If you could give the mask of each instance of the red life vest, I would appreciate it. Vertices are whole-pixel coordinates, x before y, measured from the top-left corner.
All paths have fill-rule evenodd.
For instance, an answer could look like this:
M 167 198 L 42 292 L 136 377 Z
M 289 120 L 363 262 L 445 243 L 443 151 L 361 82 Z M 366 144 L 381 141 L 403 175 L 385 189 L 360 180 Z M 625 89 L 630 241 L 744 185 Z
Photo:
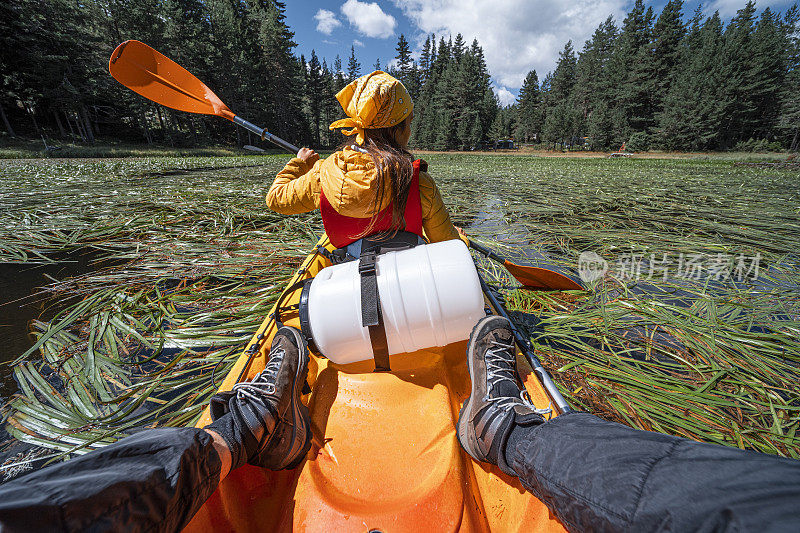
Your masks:
M 363 233 L 370 223 L 372 217 L 360 218 L 344 216 L 336 211 L 325 196 L 324 192 L 321 192 L 320 201 L 320 207 L 324 228 L 331 243 L 337 248 L 343 248 L 359 239 L 364 237 Z M 413 174 L 409 190 L 404 213 L 405 227 L 400 229 L 409 232 L 414 233 L 422 237 L 422 213 L 419 186 L 419 172 L 427 170 L 427 163 L 422 160 L 414 160 L 413 165 Z M 393 202 L 374 216 L 378 219 L 370 233 L 374 234 L 392 230 L 392 214 Z

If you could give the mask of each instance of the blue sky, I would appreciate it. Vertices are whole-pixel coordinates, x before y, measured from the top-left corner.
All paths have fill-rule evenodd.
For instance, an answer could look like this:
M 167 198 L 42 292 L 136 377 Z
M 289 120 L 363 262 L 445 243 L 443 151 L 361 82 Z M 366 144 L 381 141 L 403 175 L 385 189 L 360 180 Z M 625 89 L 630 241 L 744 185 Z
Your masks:
M 495 90 L 503 104 L 511 104 L 527 72 L 535 68 L 541 80 L 545 73 L 553 69 L 559 52 L 570 38 L 578 50 L 607 15 L 613 15 L 619 24 L 634 2 L 625 0 L 288 0 L 286 8 L 287 23 L 295 33 L 296 53 L 309 56 L 312 49 L 332 66 L 334 58 L 338 53 L 346 67 L 352 45 L 362 66 L 362 72 L 370 72 L 378 58 L 383 66 L 393 59 L 398 36 L 403 33 L 409 41 L 413 51 L 419 52 L 426 36 L 432 32 L 446 37 L 461 32 L 467 41 L 477 38 L 484 50 Z M 747 0 L 712 0 L 703 4 L 708 15 L 717 9 L 727 22 Z M 785 11 L 794 0 L 757 1 L 759 10 L 769 6 L 774 10 Z M 684 12 L 688 18 L 700 2 L 694 0 L 685 2 Z M 659 12 L 667 0 L 645 2 Z

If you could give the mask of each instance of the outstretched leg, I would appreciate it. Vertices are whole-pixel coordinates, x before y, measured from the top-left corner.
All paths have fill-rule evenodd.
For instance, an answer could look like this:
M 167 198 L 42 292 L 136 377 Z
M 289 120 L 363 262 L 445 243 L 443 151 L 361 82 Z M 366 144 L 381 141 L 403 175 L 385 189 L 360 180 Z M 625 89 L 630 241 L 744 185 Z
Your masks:
M 800 461 L 692 441 L 657 433 L 637 430 L 581 412 L 566 413 L 546 423 L 525 398 L 514 376 L 515 352 L 512 334 L 506 319 L 486 316 L 473 330 L 468 351 L 473 393 L 462 408 L 457 435 L 463 447 L 475 459 L 496 464 L 504 471 L 519 478 L 524 486 L 546 504 L 566 527 L 575 531 L 791 531 L 800 525 Z
M 216 396 L 212 403 L 214 422 L 205 428 L 164 428 L 143 431 L 80 457 L 42 469 L 0 486 L 0 531 L 177 531 L 185 526 L 229 471 L 247 462 L 272 469 L 290 468 L 301 461 L 310 447 L 310 424 L 308 410 L 300 401 L 301 391 L 307 375 L 308 352 L 300 333 L 285 326 L 275 335 L 267 367 L 252 382 L 237 384 L 231 392 Z

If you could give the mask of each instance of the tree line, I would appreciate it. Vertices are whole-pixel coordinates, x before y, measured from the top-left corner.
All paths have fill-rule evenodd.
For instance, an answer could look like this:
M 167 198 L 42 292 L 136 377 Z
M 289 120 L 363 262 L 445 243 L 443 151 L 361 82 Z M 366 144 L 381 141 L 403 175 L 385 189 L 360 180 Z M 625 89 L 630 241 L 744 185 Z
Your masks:
M 391 65 L 381 65 L 379 58 L 369 70 L 384 70 L 401 80 L 415 102 L 412 143 L 414 147 L 438 150 L 463 149 L 474 147 L 490 138 L 500 136 L 504 133 L 493 125 L 498 114 L 499 104 L 490 84 L 490 76 L 484 57 L 484 53 L 476 39 L 468 46 L 461 34 L 447 40 L 431 35 L 427 37 L 418 61 L 412 60 L 412 52 L 405 36 L 400 34 L 396 48 L 397 54 Z M 344 115 L 334 95 L 349 82 L 363 73 L 352 46 L 347 68 L 343 70 L 341 60 L 337 55 L 331 68 L 312 51 L 308 62 L 302 55 L 300 60 L 305 78 L 306 111 L 311 127 L 313 140 L 316 145 L 333 145 L 341 139 L 341 135 L 328 129 L 329 124 Z
M 120 139 L 182 145 L 218 142 L 243 144 L 257 141 L 244 131 L 218 119 L 178 112 L 153 104 L 118 84 L 106 71 L 110 54 L 118 43 L 132 38 L 143 41 L 178 62 L 212 88 L 233 111 L 255 123 L 268 125 L 272 132 L 290 141 L 303 142 L 311 138 L 311 129 L 305 115 L 306 98 L 303 68 L 294 52 L 293 34 L 285 23 L 285 4 L 274 0 L 243 1 L 223 0 L 90 0 L 6 0 L 0 4 L 0 115 L 7 136 L 51 136 L 93 142 L 96 135 Z
M 107 59 L 118 42 L 136 38 L 167 54 L 207 83 L 235 112 L 295 144 L 334 147 L 342 137 L 327 126 L 344 114 L 333 96 L 350 81 L 374 68 L 388 71 L 404 82 L 415 101 L 414 147 L 440 150 L 477 148 L 502 138 L 561 147 L 617 148 L 624 142 L 632 149 L 727 149 L 762 143 L 797 149 L 800 118 L 800 49 L 797 5 L 781 15 L 766 8 L 758 18 L 752 0 L 725 26 L 717 13 L 704 18 L 700 8 L 684 23 L 681 0 L 670 0 L 658 16 L 638 0 L 619 28 L 610 16 L 577 53 L 568 41 L 555 68 L 540 81 L 535 70 L 528 74 L 514 106 L 501 107 L 492 88 L 483 50 L 476 39 L 468 44 L 461 34 L 447 38 L 428 35 L 416 61 L 404 35 L 400 35 L 392 63 L 362 68 L 352 47 L 345 65 L 338 55 L 331 64 L 312 51 L 309 57 L 295 55 L 294 35 L 285 21 L 285 3 L 275 0 L 84 0 L 7 0 L 0 5 L 0 117 L 6 136 L 71 138 L 91 143 L 98 136 L 172 144 L 255 143 L 248 133 L 219 120 L 177 112 L 153 104 L 117 84 L 106 72 Z
M 505 127 L 522 141 L 541 141 L 562 147 L 579 145 L 599 149 L 618 148 L 625 142 L 628 149 L 707 150 L 782 147 L 797 151 L 800 131 L 800 13 L 796 4 L 782 15 L 767 8 L 757 18 L 755 3 L 750 0 L 725 27 L 718 13 L 705 18 L 699 6 L 686 24 L 683 20 L 682 0 L 670 0 L 658 16 L 638 0 L 618 28 L 611 16 L 601 24 L 577 55 L 570 41 L 564 46 L 555 69 L 540 82 L 535 70 L 528 73 L 514 108 L 506 111 Z

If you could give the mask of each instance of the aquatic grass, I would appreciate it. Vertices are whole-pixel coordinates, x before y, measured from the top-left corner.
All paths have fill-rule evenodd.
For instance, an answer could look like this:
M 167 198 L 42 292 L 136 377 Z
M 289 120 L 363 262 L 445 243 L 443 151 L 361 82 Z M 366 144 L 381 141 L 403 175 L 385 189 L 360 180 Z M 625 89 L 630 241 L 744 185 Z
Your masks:
M 47 162 L 43 165 L 3 161 L 1 209 L 4 216 L 0 261 L 27 264 L 71 260 L 73 253 L 90 253 L 98 268 L 85 275 L 53 281 L 42 288 L 39 298 L 68 303 L 46 321 L 34 321 L 32 326 L 36 341 L 25 354 L 8 354 L 19 389 L 6 406 L 8 434 L 26 442 L 70 453 L 81 453 L 143 427 L 191 424 L 200 413 L 287 280 L 318 235 L 319 216 L 285 218 L 268 211 L 262 201 L 267 185 L 286 158 L 250 158 Z
M 433 154 L 425 156 L 455 222 L 472 234 L 517 259 L 573 270 L 582 251 L 599 252 L 617 272 L 626 254 L 761 254 L 762 268 L 757 282 L 725 283 L 671 279 L 635 280 L 615 272 L 587 292 L 539 293 L 503 289 L 509 306 L 541 320 L 531 332 L 537 351 L 565 395 L 576 406 L 639 428 L 792 457 L 800 456 L 798 378 L 800 346 L 800 277 L 797 273 L 798 196 L 797 173 L 786 169 L 737 166 L 725 160 L 589 160 Z M 105 444 L 142 427 L 191 424 L 239 354 L 289 276 L 309 250 L 321 228 L 318 215 L 283 217 L 267 212 L 262 195 L 286 157 L 182 158 L 83 161 L 0 161 L 0 261 L 25 264 L 71 260 L 71 254 L 90 252 L 97 270 L 74 278 L 50 280 L 39 297 L 63 302 L 56 313 L 32 324 L 39 346 L 25 354 L 4 354 L 12 361 L 19 390 L 5 408 L 10 433 L 19 439 L 69 454 Z M 514 282 L 494 262 L 481 265 L 498 286 L 511 287 Z
M 539 293 L 504 290 L 511 308 L 531 314 L 541 321 L 532 333 L 537 352 L 572 405 L 639 428 L 791 457 L 800 457 L 800 369 L 800 273 L 796 246 L 800 227 L 797 172 L 784 168 L 736 166 L 727 161 L 645 160 L 564 160 L 523 157 L 499 158 L 431 156 L 431 167 L 457 222 L 518 261 L 575 272 L 580 252 L 594 251 L 608 261 L 610 273 L 587 293 Z M 761 257 L 759 279 L 740 282 L 713 279 L 708 271 L 700 271 L 697 281 L 676 276 L 680 255 Z M 670 277 L 637 278 L 624 268 L 631 254 L 649 261 L 671 256 Z M 513 281 L 497 265 L 482 263 L 498 286 L 513 286 Z M 482 183 L 476 197 L 475 182 Z
M 790 457 L 800 457 L 797 434 L 800 421 L 800 334 L 799 293 L 790 296 L 795 311 L 787 317 L 784 306 L 770 314 L 760 295 L 751 300 L 747 291 L 722 295 L 710 293 L 694 295 L 690 306 L 660 301 L 652 295 L 610 290 L 607 286 L 569 302 L 546 293 L 514 292 L 507 297 L 512 308 L 531 312 L 540 319 L 540 330 L 533 333 L 534 346 L 563 393 L 575 406 L 639 428 L 674 434 L 706 442 L 737 446 Z M 775 291 L 768 296 L 779 301 L 787 299 L 786 293 Z M 604 283 L 612 286 L 620 282 L 611 278 Z

